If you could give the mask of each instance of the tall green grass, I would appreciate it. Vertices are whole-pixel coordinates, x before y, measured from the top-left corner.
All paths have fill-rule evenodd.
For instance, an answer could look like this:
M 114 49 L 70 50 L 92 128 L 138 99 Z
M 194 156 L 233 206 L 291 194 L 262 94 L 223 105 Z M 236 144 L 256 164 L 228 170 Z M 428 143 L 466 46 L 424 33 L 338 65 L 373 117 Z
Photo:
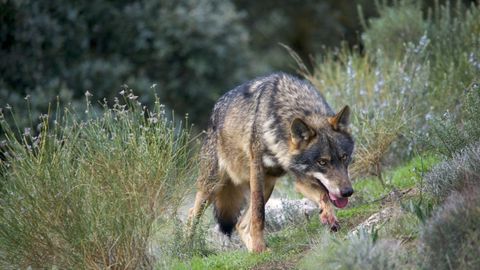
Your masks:
M 149 250 L 154 229 L 161 227 L 164 222 L 174 216 L 179 205 L 192 184 L 195 171 L 194 161 L 189 130 L 167 118 L 163 106 L 157 101 L 151 111 L 136 101 L 136 97 L 131 92 L 124 95 L 124 101 L 116 100 L 111 108 L 105 103 L 102 111 L 92 112 L 88 92 L 86 111 L 76 112 L 67 107 L 62 113 L 43 115 L 37 128 L 16 130 L 15 126 L 6 122 L 3 114 L 0 118 L 1 128 L 5 135 L 1 149 L 4 157 L 0 162 L 0 269 L 35 268 L 83 269 L 90 268 L 136 269 L 153 266 L 153 258 Z M 2 112 L 15 114 L 8 109 Z

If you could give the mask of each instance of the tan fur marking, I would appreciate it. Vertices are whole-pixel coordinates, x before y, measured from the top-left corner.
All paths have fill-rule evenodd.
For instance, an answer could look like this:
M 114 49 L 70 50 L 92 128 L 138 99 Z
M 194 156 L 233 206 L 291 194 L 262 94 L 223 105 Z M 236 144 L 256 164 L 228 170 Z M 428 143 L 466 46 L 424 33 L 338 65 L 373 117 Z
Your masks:
M 222 211 L 221 216 L 232 217 L 239 215 L 242 205 L 244 201 L 244 191 L 246 188 L 242 186 L 236 186 L 231 182 L 229 181 L 217 190 L 215 198 L 215 205 L 218 211 Z
M 266 247 L 265 242 L 256 242 L 257 246 L 255 247 L 252 240 L 253 238 L 251 234 L 253 222 L 252 213 L 252 201 L 250 201 L 249 207 L 242 216 L 237 224 L 236 228 L 239 235 L 242 240 L 246 245 L 249 251 L 253 251 L 257 248 L 263 248 L 264 251 Z M 265 205 L 272 193 L 274 188 L 277 177 L 271 177 L 265 176 L 264 199 Z M 262 239 L 263 241 L 263 234 Z
M 259 143 L 257 139 L 252 137 L 250 153 L 250 190 L 251 194 L 250 201 L 250 205 L 252 209 L 251 216 L 251 221 L 250 234 L 252 242 L 251 245 L 251 251 L 258 252 L 263 252 L 266 248 L 263 232 L 265 219 L 264 218 L 265 205 L 264 196 L 264 182 L 265 176 L 263 168 Z
M 207 192 L 201 191 L 199 190 L 196 194 L 194 205 L 189 211 L 189 220 L 191 220 L 196 217 L 200 216 L 204 209 L 207 208 L 211 201 L 209 194 Z
M 341 122 L 347 122 L 348 124 L 348 118 L 350 113 L 350 109 L 348 105 L 346 106 L 344 106 L 336 115 L 332 117 L 328 117 L 327 120 L 330 124 L 334 130 L 338 130 L 342 128 L 340 125 Z

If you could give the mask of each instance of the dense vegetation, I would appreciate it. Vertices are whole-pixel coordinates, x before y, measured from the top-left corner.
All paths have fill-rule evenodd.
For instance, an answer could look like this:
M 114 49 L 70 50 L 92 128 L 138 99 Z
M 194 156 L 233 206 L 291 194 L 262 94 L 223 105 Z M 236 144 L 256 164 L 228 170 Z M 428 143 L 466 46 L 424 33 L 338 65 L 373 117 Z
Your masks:
M 480 10 L 477 4 L 402 1 L 377 3 L 375 9 L 364 5 L 357 24 L 363 24 L 360 47 L 340 45 L 336 49 L 313 46 L 321 37 L 301 45 L 285 42 L 292 50 L 268 51 L 273 36 L 290 24 L 297 30 L 278 34 L 286 40 L 303 40 L 295 35 L 303 29 L 314 36 L 324 23 L 321 18 L 306 27 L 304 20 L 336 10 L 353 10 L 339 7 L 344 3 L 314 4 L 307 1 L 294 12 L 295 0 L 279 8 L 270 3 L 254 4 L 249 1 L 191 1 L 146 0 L 133 3 L 127 1 L 67 2 L 4 1 L 0 5 L 1 30 L 0 137 L 0 267 L 6 269 L 27 268 L 212 269 L 287 268 L 318 269 L 319 265 L 327 269 L 476 269 L 480 267 L 479 248 L 480 148 Z M 336 109 L 348 103 L 353 108 L 352 129 L 357 147 L 352 172 L 356 192 L 348 208 L 336 211 L 343 227 L 337 234 L 328 233 L 317 218 L 268 234 L 267 242 L 272 251 L 262 254 L 250 254 L 243 250 L 224 250 L 207 238 L 212 219 L 204 218 L 193 235 L 185 232 L 181 219 L 197 171 L 196 140 L 190 127 L 191 117 L 200 124 L 216 98 L 224 91 L 250 74 L 263 72 L 282 65 L 290 56 L 297 61 L 298 71 L 315 85 Z M 359 228 L 358 224 L 383 209 L 392 215 L 374 226 Z M 314 64 L 304 64 L 305 48 L 318 52 Z M 191 112 L 189 118 L 173 117 L 161 102 L 180 112 Z M 334 33 L 341 20 L 332 20 L 324 33 Z M 292 183 L 280 183 L 281 194 L 290 197 L 298 196 L 285 189 Z M 264 7 L 273 9 L 269 16 L 261 16 Z M 337 37 L 326 44 L 340 44 Z M 249 30 L 252 25 L 262 34 Z M 123 82 L 135 87 L 135 93 Z
M 0 2 L 0 108 L 8 104 L 14 107 L 24 106 L 24 97 L 31 96 L 30 108 L 35 117 L 46 112 L 49 103 L 55 103 L 57 97 L 64 103 L 81 104 L 84 93 L 88 91 L 93 94 L 93 105 L 105 98 L 110 100 L 121 91 L 121 87 L 125 84 L 137 90 L 144 104 L 152 105 L 153 93 L 157 93 L 163 104 L 181 115 L 189 112 L 192 122 L 204 129 L 212 105 L 220 95 L 239 83 L 256 76 L 277 70 L 292 70 L 292 61 L 279 43 L 283 43 L 294 49 L 311 66 L 309 57 L 324 52 L 326 47 L 337 47 L 343 39 L 348 41 L 349 46 L 356 46 L 359 42 L 360 22 L 356 6 L 361 3 L 364 16 L 368 18 L 377 14 L 373 1 L 361 0 L 353 4 L 348 0 L 308 1 L 286 0 L 280 4 L 276 1 L 226 0 L 163 0 L 113 1 L 107 0 L 89 1 L 85 0 L 69 2 L 63 1 L 6 0 Z M 434 0 L 425 0 L 422 10 L 426 11 Z M 28 124 L 19 119 L 19 126 Z
M 152 264 L 151 257 L 148 252 L 153 226 L 174 214 L 193 181 L 194 166 L 188 130 L 167 121 L 163 107 L 158 102 L 152 111 L 146 110 L 126 97 L 127 104 L 119 101 L 111 108 L 105 107 L 102 113 L 97 114 L 87 111 L 90 120 L 82 121 L 77 113 L 66 107 L 64 115 L 44 115 L 39 132 L 27 131 L 18 139 L 10 125 L 0 115 L 0 123 L 7 137 L 2 148 L 4 157 L 0 164 L 1 184 L 0 226 L 1 268 L 20 268 L 54 266 L 61 268 L 106 268 L 112 265 L 121 268 L 138 268 Z

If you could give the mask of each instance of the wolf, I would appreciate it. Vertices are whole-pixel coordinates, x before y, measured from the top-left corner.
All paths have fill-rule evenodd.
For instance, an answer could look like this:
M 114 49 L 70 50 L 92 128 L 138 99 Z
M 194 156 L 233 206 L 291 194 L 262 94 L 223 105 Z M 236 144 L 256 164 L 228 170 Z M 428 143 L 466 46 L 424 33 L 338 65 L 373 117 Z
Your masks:
M 194 205 L 190 210 L 189 219 L 192 225 L 210 204 L 214 204 L 214 215 L 222 232 L 230 236 L 234 228 L 250 252 L 261 252 L 267 249 L 264 238 L 265 205 L 273 191 L 277 179 L 289 172 L 295 180 L 295 188 L 307 198 L 316 202 L 321 209 L 320 220 L 334 230 L 338 230 L 339 224 L 334 212 L 334 207 L 343 208 L 348 204 L 348 198 L 354 193 L 348 171 L 354 148 L 354 141 L 349 130 L 350 107 L 346 105 L 336 114 L 317 89 L 310 83 L 295 76 L 284 73 L 276 73 L 244 83 L 225 94 L 217 101 L 214 107 L 200 154 L 200 168 Z M 244 204 L 248 204 L 248 208 L 241 215 Z

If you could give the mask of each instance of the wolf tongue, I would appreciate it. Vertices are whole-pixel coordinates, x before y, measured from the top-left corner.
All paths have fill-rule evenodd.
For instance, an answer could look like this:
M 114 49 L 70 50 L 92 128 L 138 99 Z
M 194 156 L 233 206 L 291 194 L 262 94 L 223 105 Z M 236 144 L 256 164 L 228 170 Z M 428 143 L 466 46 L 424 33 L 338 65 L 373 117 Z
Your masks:
M 348 198 L 340 198 L 338 199 L 333 201 L 333 204 L 338 208 L 342 208 L 346 207 L 346 206 L 348 203 Z
M 348 203 L 348 198 L 341 198 L 337 197 L 334 195 L 330 193 L 329 194 L 330 199 L 334 205 L 338 208 L 344 208 Z

